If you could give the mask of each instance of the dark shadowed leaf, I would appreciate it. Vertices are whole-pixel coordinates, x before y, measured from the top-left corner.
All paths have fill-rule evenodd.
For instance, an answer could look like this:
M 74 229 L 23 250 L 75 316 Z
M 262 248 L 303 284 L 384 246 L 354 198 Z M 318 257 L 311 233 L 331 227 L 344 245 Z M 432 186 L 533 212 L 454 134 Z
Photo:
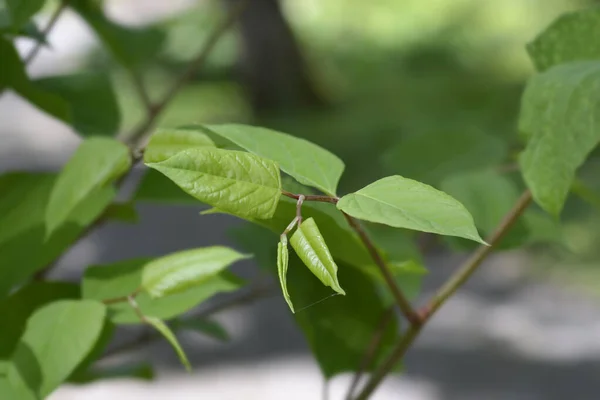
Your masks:
M 32 173 L 10 173 L 0 177 L 0 241 L 0 298 L 9 292 L 13 286 L 23 282 L 30 275 L 48 265 L 63 253 L 79 236 L 83 230 L 98 217 L 115 196 L 114 188 L 106 187 L 93 191 L 67 218 L 60 228 L 48 238 L 45 223 L 46 207 L 56 178 L 54 174 Z
M 128 69 L 136 69 L 146 62 L 152 59 L 162 47 L 166 35 L 161 31 L 157 29 L 143 27 L 139 28 L 122 26 L 112 21 L 105 16 L 101 6 L 101 3 L 93 0 L 71 0 L 70 5 L 92 28 L 115 58 Z
M 228 333 L 222 325 L 209 319 L 199 318 L 189 318 L 187 319 L 178 319 L 173 322 L 173 328 L 176 330 L 185 330 L 197 332 L 203 335 L 208 336 L 214 339 L 225 342 L 230 340 L 230 337 Z

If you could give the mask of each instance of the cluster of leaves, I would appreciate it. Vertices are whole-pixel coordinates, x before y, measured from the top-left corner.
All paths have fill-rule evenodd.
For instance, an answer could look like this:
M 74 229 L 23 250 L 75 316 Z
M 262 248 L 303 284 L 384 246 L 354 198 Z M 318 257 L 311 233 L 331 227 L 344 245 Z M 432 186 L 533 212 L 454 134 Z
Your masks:
M 241 245 L 261 264 L 278 276 L 284 298 L 305 335 L 326 377 L 358 368 L 379 322 L 394 302 L 381 271 L 362 238 L 347 222 L 363 221 L 397 284 L 410 299 L 418 294 L 420 278 L 426 272 L 409 232 L 415 231 L 444 236 L 448 244 L 462 248 L 486 244 L 477 232 L 490 233 L 519 196 L 519 183 L 499 172 L 495 166 L 506 159 L 507 147 L 481 134 L 466 133 L 446 138 L 447 146 L 416 136 L 389 151 L 385 158 L 402 174 L 385 177 L 338 198 L 337 187 L 346 166 L 336 155 L 306 140 L 264 128 L 231 124 L 194 126 L 155 130 L 142 156 L 148 170 L 130 202 L 115 203 L 116 188 L 137 160 L 130 148 L 115 138 L 120 126 L 120 113 L 106 76 L 86 74 L 30 80 L 12 41 L 22 35 L 45 40 L 30 20 L 45 2 L 8 0 L 0 9 L 0 54 L 5 72 L 0 77 L 0 89 L 11 89 L 47 113 L 69 124 L 85 139 L 59 174 L 13 172 L 0 176 L 0 391 L 15 399 L 44 398 L 63 382 L 83 382 L 120 373 L 145 377 L 152 375 L 145 364 L 114 371 L 99 371 L 94 364 L 102 356 L 118 325 L 147 323 L 170 342 L 186 367 L 190 365 L 176 337 L 176 330 L 191 329 L 222 338 L 227 335 L 214 322 L 181 316 L 216 294 L 237 290 L 245 283 L 226 269 L 251 256 L 224 246 L 189 249 L 154 259 L 123 260 L 115 264 L 86 267 L 80 284 L 32 280 L 99 220 L 135 221 L 135 203 L 147 201 L 166 203 L 203 203 L 212 206 L 208 213 L 228 213 L 253 223 L 235 233 Z M 523 98 L 519 127 L 527 143 L 519 159 L 524 181 L 540 208 L 557 217 L 575 180 L 576 172 L 600 140 L 593 123 L 597 113 L 600 51 L 589 39 L 600 25 L 599 10 L 565 14 L 527 47 L 539 71 L 528 83 Z M 97 33 L 113 56 L 132 74 L 161 48 L 162 36 L 157 30 L 125 28 L 107 19 L 95 1 L 74 0 L 69 3 Z M 546 237 L 532 235 L 533 229 L 547 222 L 539 211 L 531 211 L 516 230 L 501 243 L 504 248 L 523 246 Z M 381 333 L 381 345 L 369 368 L 379 365 L 398 337 L 398 322 L 395 318 Z M 480 157 L 460 157 L 469 151 Z M 317 307 L 308 306 L 331 296 Z

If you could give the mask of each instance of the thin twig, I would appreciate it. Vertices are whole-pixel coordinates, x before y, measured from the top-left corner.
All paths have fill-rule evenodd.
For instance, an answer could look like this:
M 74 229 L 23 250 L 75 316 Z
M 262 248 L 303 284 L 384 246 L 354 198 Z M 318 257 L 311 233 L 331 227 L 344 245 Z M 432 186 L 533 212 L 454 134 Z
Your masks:
M 298 224 L 298 226 L 300 226 L 302 222 L 302 205 L 305 199 L 305 197 L 304 195 L 300 195 L 297 201 L 296 212 L 296 220 Z
M 367 349 L 355 374 L 347 392 L 346 400 L 351 400 L 354 392 L 364 373 L 371 364 L 377 355 L 377 351 L 379 348 L 383 338 L 385 330 L 386 330 L 393 318 L 394 312 L 394 307 L 389 307 L 381 317 L 372 337 Z
M 324 202 L 336 204 L 339 200 L 339 198 L 337 197 L 322 195 L 307 195 L 295 194 L 282 190 L 282 194 L 287 197 L 289 197 L 296 200 L 299 200 L 300 196 L 304 196 L 304 201 Z
M 227 17 L 210 35 L 199 53 L 188 65 L 186 69 L 178 78 L 164 96 L 159 101 L 152 105 L 148 117 L 124 139 L 135 148 L 144 147 L 148 132 L 155 123 L 157 118 L 185 85 L 190 81 L 199 69 L 203 66 L 212 50 L 224 34 L 234 23 L 242 13 L 248 4 L 249 0 L 239 0 Z
M 489 245 L 481 245 L 463 265 L 450 278 L 437 292 L 432 299 L 419 313 L 422 325 L 412 325 L 398 343 L 391 354 L 375 372 L 355 400 L 366 400 L 402 357 L 419 334 L 423 327 L 437 310 L 460 288 L 477 269 L 498 244 L 527 208 L 532 200 L 530 191 L 526 190 L 507 214 L 487 241 Z
M 410 303 L 396 283 L 392 273 L 384 260 L 369 237 L 360 224 L 359 221 L 344 212 L 342 212 L 348 223 L 356 232 L 365 246 L 382 274 L 400 309 L 409 322 L 413 325 L 421 325 L 421 320 L 419 316 L 414 310 Z
M 50 19 L 47 26 L 43 29 L 42 34 L 45 40 L 48 36 L 51 30 L 53 29 L 63 12 L 66 8 L 68 0 L 62 0 Z M 40 51 L 44 44 L 43 42 L 38 41 L 34 47 L 30 52 L 24 59 L 23 63 L 26 65 L 30 64 Z

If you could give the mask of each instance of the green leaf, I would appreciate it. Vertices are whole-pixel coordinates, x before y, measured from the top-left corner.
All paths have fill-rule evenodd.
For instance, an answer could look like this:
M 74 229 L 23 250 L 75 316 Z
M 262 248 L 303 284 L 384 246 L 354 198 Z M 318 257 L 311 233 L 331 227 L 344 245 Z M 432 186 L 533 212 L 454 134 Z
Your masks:
M 149 293 L 152 297 L 157 298 L 184 291 L 202 284 L 207 280 L 218 274 L 237 261 L 250 258 L 251 256 L 242 254 L 230 248 L 222 246 L 208 247 L 178 252 L 156 259 L 145 265 L 142 275 L 142 288 Z
M 114 367 L 94 368 L 85 371 L 73 377 L 69 380 L 69 383 L 80 384 L 86 384 L 101 380 L 116 379 L 123 378 L 150 381 L 154 380 L 155 375 L 154 370 L 152 365 L 148 363 L 135 363 L 133 364 L 127 364 Z
M 5 0 L 9 11 L 13 28 L 19 28 L 23 26 L 44 6 L 45 0 Z
M 185 366 L 186 370 L 191 371 L 191 366 L 184 351 L 183 350 L 176 337 L 173 333 L 165 323 L 159 319 L 154 317 L 145 317 L 146 322 L 153 326 L 157 331 L 159 331 L 172 346 L 176 352 L 182 364 Z
M 2 61 L 2 72 L 0 75 L 0 92 L 6 88 L 11 88 L 33 104 L 39 107 L 51 115 L 64 121 L 68 121 L 70 117 L 69 105 L 59 97 L 38 88 L 30 81 L 26 73 L 25 68 L 13 43 L 0 37 L 0 58 Z
M 83 135 L 114 135 L 120 126 L 120 113 L 112 86 L 106 74 L 94 73 L 85 73 L 45 78 L 35 81 L 30 81 L 23 64 L 13 44 L 9 41 L 0 38 L 0 58 L 2 62 L 3 70 L 0 76 L 0 92 L 7 87 L 11 88 L 21 96 L 46 113 L 74 127 L 77 132 Z
M 22 283 L 32 274 L 53 262 L 78 239 L 85 228 L 98 218 L 115 196 L 115 189 L 108 187 L 95 190 L 68 216 L 66 222 L 54 233 L 47 237 L 45 219 L 47 204 L 56 179 L 55 175 L 36 173 L 11 173 L 0 177 L 0 245 L 0 299 L 15 286 Z
M 520 164 L 524 179 L 536 202 L 546 211 L 555 216 L 560 214 L 577 170 L 600 140 L 600 131 L 596 129 L 595 119 L 600 115 L 600 95 L 597 90 L 600 86 L 600 62 L 575 62 L 554 67 L 543 73 L 534 76 L 528 83 L 523 96 L 519 125 L 520 130 L 530 138 L 524 151 L 520 156 Z
M 337 276 L 338 268 L 330 253 L 325 241 L 318 228 L 313 218 L 308 218 L 302 222 L 290 239 L 290 242 L 296 253 L 313 274 L 326 286 L 330 287 L 339 294 L 345 295 L 345 291 L 340 286 Z
M 121 222 L 134 224 L 139 222 L 140 219 L 135 208 L 135 204 L 132 202 L 125 203 L 113 203 L 108 206 L 105 211 L 104 216 L 107 220 L 119 221 Z
M 600 8 L 580 10 L 563 14 L 555 20 L 527 46 L 527 50 L 538 71 L 542 72 L 556 65 L 576 61 L 600 60 L 600 44 L 590 38 L 597 37 L 600 33 Z
M 164 161 L 157 163 L 146 163 L 150 167 L 156 169 L 172 180 L 185 191 L 203 202 L 238 216 L 265 219 L 271 218 L 275 212 L 281 193 L 281 182 L 279 170 L 276 163 L 254 155 L 236 151 L 223 150 L 215 148 L 205 147 L 189 149 L 179 153 Z
M 383 161 L 388 169 L 403 176 L 432 185 L 438 185 L 445 177 L 458 173 L 476 170 L 499 164 L 504 160 L 507 154 L 507 146 L 500 138 L 477 131 L 454 131 L 442 130 L 419 135 L 411 136 L 400 141 L 397 146 L 391 148 L 384 156 Z
M 287 239 L 284 237 L 278 242 L 277 255 L 277 267 L 279 279 L 283 294 L 286 302 L 290 308 L 290 309 L 294 314 L 294 309 L 287 287 L 286 277 L 288 268 L 289 258 Z
M 192 130 L 176 129 L 159 129 L 152 135 L 144 153 L 144 163 L 150 163 L 161 162 L 171 157 L 181 151 L 196 147 L 215 147 L 214 142 L 204 133 Z
M 0 333 L 0 361 L 9 359 L 13 352 L 24 330 L 28 319 L 33 312 L 40 307 L 55 300 L 64 299 L 74 299 L 79 297 L 79 289 L 78 285 L 68 283 L 56 282 L 32 282 L 21 288 L 0 302 Z
M 100 135 L 107 136 L 113 136 L 118 132 L 121 122 L 121 116 L 119 106 L 109 76 L 103 73 L 87 73 L 49 77 L 36 80 L 32 82 L 35 87 L 59 98 L 68 105 L 69 112 L 67 119 L 48 108 L 54 106 L 45 101 L 40 102 L 27 96 L 24 96 L 41 109 L 71 125 L 78 133 L 84 136 Z
M 484 243 L 476 229 L 472 217 L 462 204 L 450 196 L 426 184 L 398 176 L 390 176 L 379 180 L 355 192 L 342 197 L 337 204 L 337 208 L 356 218 L 400 228 L 404 228 L 444 235 L 461 237 Z
M 99 188 L 106 185 L 119 177 L 130 168 L 131 160 L 127 146 L 115 140 L 104 138 L 92 138 L 84 141 L 64 167 L 55 184 L 51 194 L 46 212 L 46 221 L 48 234 L 54 232 L 60 225 L 64 223 L 68 216 L 90 193 Z
M 149 294 L 143 292 L 136 295 L 136 300 L 141 310 L 146 314 L 166 320 L 171 319 L 190 310 L 218 293 L 230 292 L 239 289 L 243 282 L 230 273 L 226 271 L 206 280 L 203 284 L 189 289 L 183 292 L 156 299 L 151 298 Z M 127 296 L 139 289 L 142 283 L 142 272 L 145 265 L 149 263 L 151 259 L 134 259 L 103 266 L 93 266 L 86 269 L 82 283 L 82 297 L 99 301 Z M 127 303 L 116 303 L 108 306 L 108 313 L 112 322 L 119 324 L 140 324 L 139 318 Z
M 409 299 L 415 299 L 420 293 L 423 276 L 428 273 L 427 269 L 420 263 L 412 260 L 401 262 L 388 262 L 387 264 L 392 275 L 405 296 Z M 389 288 L 384 278 L 373 270 L 365 270 L 372 279 L 376 286 L 381 298 L 384 299 L 386 304 L 392 306 L 397 302 L 390 292 Z
M 94 345 L 102 330 L 106 311 L 102 304 L 94 301 L 80 300 L 59 300 L 40 308 L 32 314 L 27 323 L 26 329 L 14 354 L 10 365 L 7 371 L 7 377 L 13 386 L 26 393 L 32 398 L 46 397 L 64 381 L 84 358 Z
M 117 60 L 127 68 L 131 70 L 138 68 L 155 56 L 161 48 L 165 39 L 165 34 L 160 30 L 153 28 L 136 28 L 121 26 L 108 19 L 104 14 L 100 3 L 93 0 L 71 0 L 70 5 L 92 28 L 112 54 Z
M 322 148 L 306 140 L 268 129 L 244 125 L 230 124 L 222 125 L 209 125 L 204 128 L 227 139 L 250 152 L 277 162 L 282 170 L 296 179 L 303 184 L 317 188 L 330 195 L 335 195 L 338 183 L 344 169 L 344 164 L 337 156 Z
M 174 329 L 181 330 L 189 330 L 197 332 L 217 340 L 225 342 L 229 341 L 231 338 L 223 326 L 209 319 L 192 318 L 190 319 L 180 319 L 174 321 Z

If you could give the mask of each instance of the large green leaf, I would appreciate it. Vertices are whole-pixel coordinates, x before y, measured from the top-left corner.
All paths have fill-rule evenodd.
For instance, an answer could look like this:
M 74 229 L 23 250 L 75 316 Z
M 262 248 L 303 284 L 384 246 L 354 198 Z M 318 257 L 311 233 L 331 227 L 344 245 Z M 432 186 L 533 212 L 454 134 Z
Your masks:
M 278 244 L 277 251 L 277 267 L 278 275 L 284 298 L 290 309 L 294 314 L 294 309 L 293 304 L 290 297 L 287 286 L 287 274 L 289 259 L 288 245 L 286 237 L 282 237 Z
M 181 362 L 189 372 L 191 370 L 191 366 L 183 349 L 179 343 L 175 335 L 165 323 L 159 319 L 154 317 L 146 317 L 145 319 L 147 323 L 153 326 L 156 330 L 160 332 L 163 337 L 170 343 L 176 352 Z
M 281 193 L 281 182 L 279 169 L 276 163 L 258 156 L 242 152 L 206 147 L 189 149 L 179 153 L 164 161 L 157 163 L 146 163 L 150 167 L 156 169 L 172 180 L 185 191 L 203 202 L 238 216 L 263 219 L 271 218 L 275 212 Z
M 61 119 L 72 126 L 76 132 L 84 136 L 100 135 L 107 136 L 113 136 L 117 133 L 121 123 L 121 116 L 115 93 L 108 75 L 101 73 L 79 73 L 79 74 L 49 77 L 33 81 L 32 85 L 36 88 L 59 98 L 69 106 L 68 119 L 51 112 L 55 106 L 45 101 L 36 101 L 25 94 L 26 98 L 34 104 L 50 114 Z
M 43 7 L 45 0 L 5 0 L 8 10 L 10 14 L 11 23 L 12 27 L 17 29 L 23 26 Z
M 151 163 L 164 161 L 177 153 L 184 150 L 195 147 L 215 147 L 214 142 L 204 133 L 192 130 L 180 129 L 158 129 L 151 137 L 144 153 L 144 162 Z
M 82 297 L 97 300 L 104 300 L 124 297 L 133 293 L 141 287 L 142 281 L 142 273 L 145 265 L 152 260 L 142 258 L 129 260 L 103 266 L 92 266 L 85 270 L 82 285 Z M 147 315 L 167 320 L 186 312 L 218 293 L 230 292 L 239 289 L 243 283 L 240 279 L 225 271 L 207 280 L 200 285 L 189 289 L 183 292 L 160 298 L 154 299 L 144 292 L 137 294 L 136 300 L 141 310 Z M 116 324 L 140 324 L 139 318 L 127 303 L 123 302 L 109 305 L 108 312 L 110 319 Z
M 315 187 L 330 195 L 335 195 L 338 183 L 344 169 L 344 164 L 337 156 L 322 148 L 306 140 L 268 129 L 244 125 L 228 124 L 221 125 L 207 125 L 207 129 L 227 139 L 250 152 L 277 162 L 282 170 L 304 184 Z
M 230 248 L 222 246 L 208 247 L 183 251 L 171 254 L 154 260 L 145 265 L 142 274 L 142 288 L 149 293 L 152 297 L 157 298 L 184 291 L 202 284 L 236 262 L 251 257 L 251 255 L 244 255 Z
M 46 211 L 47 232 L 52 233 L 67 219 L 69 214 L 92 192 L 116 179 L 129 169 L 131 162 L 128 148 L 116 140 L 105 138 L 92 138 L 84 141 L 62 170 L 53 188 Z
M 13 286 L 20 284 L 32 274 L 53 262 L 77 239 L 88 225 L 97 219 L 115 196 L 115 190 L 109 187 L 101 188 L 91 192 L 87 198 L 76 207 L 57 231 L 47 237 L 45 220 L 46 208 L 56 178 L 53 174 L 31 173 L 11 173 L 0 177 L 0 244 L 0 298 L 9 292 Z
M 20 391 L 27 394 L 27 398 L 45 398 L 67 378 L 92 348 L 101 333 L 106 312 L 104 305 L 95 301 L 81 300 L 59 300 L 40 308 L 32 314 L 27 323 L 25 331 L 13 356 L 6 375 L 11 384 Z
M 74 299 L 79 297 L 79 289 L 78 285 L 68 283 L 56 282 L 33 282 L 23 287 L 0 302 L 0 333 L 0 363 L 10 358 L 25 328 L 27 320 L 34 311 L 41 306 L 50 302 L 60 299 Z
M 484 243 L 476 229 L 472 217 L 462 204 L 447 194 L 420 182 L 398 176 L 390 176 L 379 180 L 355 192 L 342 197 L 337 204 L 337 208 L 356 218 L 400 228 L 404 228 L 444 235 L 461 237 Z
M 445 177 L 462 172 L 476 170 L 501 163 L 507 155 L 507 146 L 500 138 L 482 132 L 467 130 L 457 132 L 453 131 L 442 130 L 408 137 L 384 154 L 384 162 L 389 170 L 406 177 L 437 186 Z
M 519 125 L 520 130 L 529 137 L 529 142 L 520 157 L 521 168 L 525 182 L 531 190 L 534 199 L 544 210 L 554 215 L 558 215 L 562 209 L 577 170 L 600 140 L 600 132 L 596 127 L 596 120 L 600 115 L 600 62 L 576 62 L 557 66 L 533 77 L 528 83 L 523 96 Z
M 290 239 L 290 242 L 296 253 L 313 274 L 325 285 L 330 287 L 339 294 L 346 295 L 345 291 L 340 286 L 337 275 L 338 268 L 328 248 L 324 238 L 321 234 L 313 218 L 308 218 L 302 222 Z
M 576 61 L 596 60 L 600 59 L 600 43 L 589 38 L 599 37 L 600 31 L 600 8 L 580 10 L 563 14 L 554 21 L 527 46 L 527 50 L 537 69 L 541 72 L 560 64 Z
M 100 3 L 94 0 L 70 0 L 70 6 L 82 16 L 84 20 L 88 23 L 103 42 L 116 59 L 128 69 L 136 69 L 146 62 L 152 59 L 161 48 L 164 42 L 165 34 L 160 30 L 153 28 L 137 28 L 121 26 L 108 19 L 104 14 Z

